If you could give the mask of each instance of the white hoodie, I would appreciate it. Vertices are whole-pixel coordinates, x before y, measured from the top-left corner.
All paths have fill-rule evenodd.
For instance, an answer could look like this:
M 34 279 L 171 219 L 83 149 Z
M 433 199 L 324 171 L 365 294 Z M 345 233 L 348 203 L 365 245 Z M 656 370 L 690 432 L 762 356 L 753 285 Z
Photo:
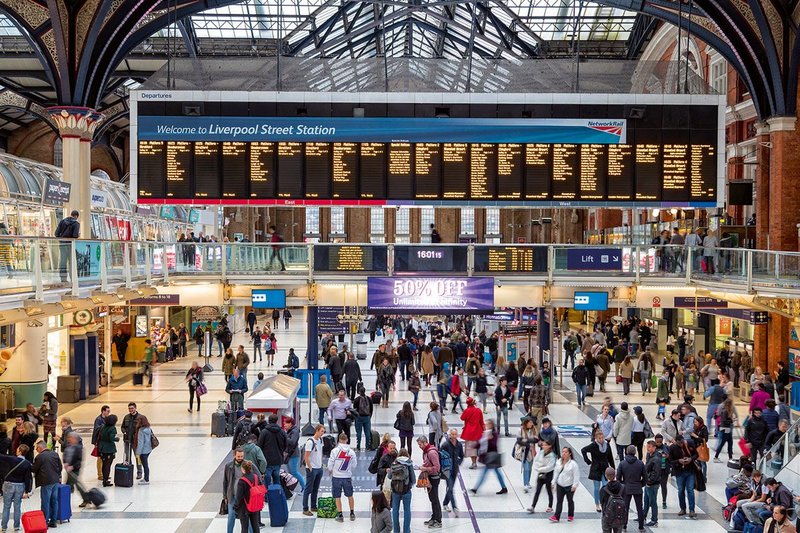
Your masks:
M 354 468 L 357 462 L 356 455 L 347 443 L 340 443 L 331 451 L 328 463 L 327 468 L 331 473 L 333 478 L 352 478 Z

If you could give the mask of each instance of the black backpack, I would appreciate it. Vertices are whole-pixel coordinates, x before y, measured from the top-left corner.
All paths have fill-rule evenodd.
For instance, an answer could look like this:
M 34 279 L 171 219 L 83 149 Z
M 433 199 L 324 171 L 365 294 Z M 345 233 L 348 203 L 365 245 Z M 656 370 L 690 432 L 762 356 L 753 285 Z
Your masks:
M 611 494 L 611 496 L 607 502 L 603 512 L 602 523 L 604 528 L 617 529 L 621 528 L 625 526 L 628 513 L 628 509 L 623 498 L 620 494 Z
M 369 465 L 368 470 L 371 474 L 377 474 L 379 464 L 383 454 L 383 450 L 379 447 Z
M 395 461 L 390 467 L 391 479 L 391 488 L 393 492 L 402 495 L 409 491 L 409 479 L 408 467 L 404 464 Z
M 356 410 L 360 416 L 371 416 L 370 408 L 371 406 L 371 400 L 363 396 L 358 396 L 356 399 Z

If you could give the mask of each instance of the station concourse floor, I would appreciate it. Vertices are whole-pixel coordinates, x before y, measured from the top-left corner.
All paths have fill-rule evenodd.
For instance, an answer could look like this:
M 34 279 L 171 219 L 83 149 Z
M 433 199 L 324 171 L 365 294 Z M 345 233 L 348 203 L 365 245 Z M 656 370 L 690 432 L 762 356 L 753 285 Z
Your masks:
M 146 531 L 150 533 L 226 532 L 227 517 L 217 515 L 222 494 L 222 467 L 230 460 L 231 438 L 210 437 L 210 419 L 218 400 L 226 399 L 218 357 L 211 358 L 216 371 L 206 375 L 209 392 L 203 399 L 202 412 L 188 412 L 188 389 L 183 380 L 192 356 L 157 367 L 152 388 L 134 387 L 129 377 L 114 383 L 106 393 L 80 404 L 65 405 L 60 415 L 68 414 L 85 440 L 82 480 L 88 487 L 100 486 L 89 442 L 92 424 L 102 405 L 107 403 L 122 420 L 129 401 L 136 401 L 139 411 L 148 417 L 161 444 L 150 456 L 151 472 L 150 485 L 103 489 L 109 501 L 100 509 L 79 509 L 80 497 L 74 494 L 72 522 L 57 526 L 59 530 L 85 533 Z M 442 530 L 458 533 L 491 533 L 506 529 L 524 532 L 541 526 L 546 532 L 601 531 L 600 514 L 595 512 L 591 481 L 586 478 L 588 467 L 581 461 L 579 450 L 589 442 L 588 430 L 604 397 L 597 393 L 582 410 L 577 408 L 568 371 L 561 389 L 557 378 L 551 416 L 556 425 L 573 425 L 571 436 L 560 438 L 574 448 L 582 474 L 582 482 L 575 496 L 576 510 L 574 523 L 566 522 L 566 503 L 561 523 L 549 524 L 544 490 L 534 516 L 525 512 L 533 497 L 523 492 L 520 465 L 510 455 L 522 410 L 515 410 L 509 427 L 512 437 L 501 437 L 501 452 L 504 456 L 503 473 L 510 493 L 496 496 L 499 486 L 494 475 L 487 477 L 477 496 L 468 491 L 476 483 L 481 471 L 462 465 L 460 482 L 455 485 L 460 517 L 445 512 Z M 720 512 L 727 469 L 725 464 L 708 464 L 709 479 L 707 493 L 697 493 L 697 519 L 692 521 L 677 516 L 678 507 L 675 483 L 670 483 L 667 510 L 659 508 L 658 532 L 672 533 L 689 529 L 699 532 L 716 533 L 725 531 Z M 331 519 L 320 519 L 302 516 L 302 496 L 299 492 L 289 501 L 290 519 L 282 531 L 288 533 L 369 532 L 369 499 L 375 478 L 365 470 L 374 451 L 358 453 L 359 469 L 354 481 L 357 519 L 340 524 Z M 279 351 L 274 368 L 262 363 L 252 363 L 247 375 L 250 384 L 260 370 L 269 375 L 284 364 L 289 347 L 294 346 L 299 353 L 305 342 L 304 321 L 298 315 L 289 331 L 278 330 Z M 392 427 L 396 413 L 411 396 L 400 381 L 397 391 L 391 393 L 389 410 L 378 408 L 371 424 L 380 433 L 397 433 Z M 424 490 L 412 489 L 412 531 L 428 530 L 423 521 L 430 519 L 430 505 Z M 643 397 L 637 384 L 626 399 L 632 407 L 640 402 L 654 427 L 656 411 L 653 393 Z M 423 425 L 434 390 L 425 388 L 420 393 L 417 434 L 428 434 Z M 368 360 L 360 363 L 368 389 L 374 385 L 374 373 L 368 365 L 377 342 L 369 345 Z M 609 381 L 608 391 L 617 406 L 623 399 L 621 386 Z M 28 500 L 23 500 L 23 511 L 39 508 L 39 490 Z M 446 419 L 450 427 L 461 428 L 461 420 L 448 412 Z M 324 476 L 320 496 L 329 495 L 330 477 Z M 245 344 L 246 334 L 237 332 L 233 345 Z M 419 448 L 412 450 L 412 459 L 418 464 L 422 458 Z M 629 522 L 629 531 L 636 531 L 635 508 Z M 696 402 L 701 416 L 705 416 L 705 401 Z M 269 519 L 265 512 L 261 517 L 270 532 Z M 122 445 L 116 459 L 122 460 Z M 308 407 L 303 407 L 304 424 Z M 237 521 L 234 532 L 241 531 Z

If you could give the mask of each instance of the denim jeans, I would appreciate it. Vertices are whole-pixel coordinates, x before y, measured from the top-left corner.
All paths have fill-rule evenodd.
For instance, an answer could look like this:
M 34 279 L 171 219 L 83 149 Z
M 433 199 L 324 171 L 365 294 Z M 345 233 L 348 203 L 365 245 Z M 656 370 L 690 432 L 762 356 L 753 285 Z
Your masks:
M 715 453 L 715 458 L 718 458 L 725 444 L 727 443 L 728 452 L 729 460 L 733 455 L 733 437 L 732 428 L 726 428 L 730 431 L 720 431 L 718 441 L 717 447 Z
M 280 473 L 281 465 L 268 465 L 265 471 L 264 478 L 264 485 L 275 484 L 280 484 Z
M 523 487 L 530 487 L 530 481 L 532 470 L 532 461 L 525 460 L 527 461 L 522 461 L 522 469 Z
M 361 443 L 361 434 L 364 433 L 365 443 L 366 450 L 370 448 L 371 440 L 371 418 L 368 416 L 359 416 L 355 418 L 356 447 L 360 449 Z
M 476 491 L 480 488 L 485 479 L 486 476 L 489 471 L 493 471 L 496 475 L 501 488 L 502 489 L 506 488 L 502 475 L 499 468 L 487 468 L 489 467 L 483 469 L 479 478 L 478 482 L 475 486 L 473 490 Z
M 586 392 L 586 385 L 584 385 L 576 384 L 576 388 L 577 400 L 578 406 L 580 406 L 585 402 Z
M 234 529 L 235 525 L 238 521 L 238 518 L 233 503 L 229 502 L 228 504 L 227 527 L 227 533 L 234 533 Z M 251 525 L 249 533 L 259 533 L 253 531 L 252 527 Z
M 644 515 L 646 521 L 648 513 L 652 509 L 651 516 L 652 522 L 658 522 L 658 494 L 659 485 L 645 485 L 644 502 Z
M 607 481 L 604 475 L 600 480 L 593 480 L 593 493 L 595 505 L 600 505 L 600 491 L 602 487 L 607 485 Z
M 139 456 L 141 460 L 143 468 L 144 477 L 144 481 L 149 482 L 150 470 L 148 460 L 150 453 L 146 454 L 143 454 Z
M 677 476 L 673 476 L 676 482 L 678 489 L 679 506 L 681 510 L 686 510 L 686 499 L 688 499 L 689 512 L 695 512 L 695 496 L 694 491 L 695 479 L 694 472 L 685 472 Z
M 501 414 L 504 420 L 504 430 L 507 435 L 509 433 L 508 428 L 508 407 L 502 406 L 504 407 L 498 406 L 496 408 L 497 414 L 496 423 L 496 427 L 499 431 L 500 428 Z
M 218 339 L 217 342 L 217 343 L 219 350 L 219 356 L 223 356 L 224 354 L 224 346 L 222 341 Z
M 456 470 L 451 472 L 451 475 L 445 479 L 446 483 L 446 489 L 445 496 L 441 504 L 445 506 L 451 504 L 454 509 L 459 508 L 455 500 L 454 495 L 453 489 L 458 476 L 458 471 Z
M 316 509 L 317 505 L 317 498 L 320 484 L 323 474 L 323 468 L 318 468 L 310 469 L 306 468 L 306 482 L 303 494 L 303 511 L 309 510 L 309 496 L 310 498 L 310 509 Z
M 717 436 L 715 432 L 719 430 L 714 422 L 714 416 L 720 404 L 713 403 L 709 403 L 707 409 L 706 424 L 708 428 L 710 436 L 711 435 Z M 712 431 L 712 424 L 715 429 L 716 430 Z
M 392 510 L 393 532 L 396 533 L 400 533 L 399 513 L 401 502 L 403 506 L 403 529 L 402 533 L 410 533 L 411 513 L 411 504 L 412 494 L 410 489 L 406 494 L 401 495 L 397 493 L 392 492 L 392 503 L 391 501 Z
M 409 362 L 404 360 L 400 360 L 398 365 L 401 378 L 401 380 L 405 380 L 408 379 L 408 374 L 407 370 L 408 368 Z
M 318 420 L 320 424 L 325 424 L 325 417 L 326 409 L 320 408 L 319 409 Z
M 56 520 L 58 516 L 58 483 L 46 485 L 41 486 L 41 508 L 48 522 Z
M 7 529 L 12 503 L 14 507 L 14 520 L 13 524 L 15 529 L 20 529 L 21 509 L 21 502 L 25 486 L 21 483 L 4 482 L 2 487 L 3 491 L 3 509 L 1 526 L 3 530 Z
M 261 361 L 263 360 L 262 349 L 260 344 L 256 345 L 254 345 L 253 352 L 253 362 L 257 361 L 256 360 L 256 356 L 258 356 L 258 360 Z
M 292 475 L 297 479 L 301 489 L 305 489 L 306 482 L 304 478 L 299 469 L 300 459 L 300 455 L 296 455 L 288 458 L 287 466 L 288 472 Z

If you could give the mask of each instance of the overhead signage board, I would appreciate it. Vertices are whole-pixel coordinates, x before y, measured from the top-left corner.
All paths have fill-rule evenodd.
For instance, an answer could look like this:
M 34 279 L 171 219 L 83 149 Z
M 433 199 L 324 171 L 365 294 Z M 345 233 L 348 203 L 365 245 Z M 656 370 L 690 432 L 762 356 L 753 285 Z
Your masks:
M 368 312 L 390 314 L 401 313 L 485 314 L 494 311 L 494 278 L 440 277 L 415 277 L 387 278 L 369 277 L 367 294 Z
M 622 250 L 618 248 L 569 248 L 567 251 L 567 270 L 621 270 L 623 257 Z
M 282 309 L 286 307 L 286 293 L 285 289 L 252 289 L 251 295 L 252 301 L 252 307 L 256 309 Z
M 699 309 L 704 308 L 710 309 L 727 308 L 729 302 L 725 300 L 708 297 L 680 297 L 676 296 L 674 299 L 674 308 L 697 308 Z
M 43 195 L 43 203 L 50 205 L 62 205 L 70 200 L 71 184 L 69 183 L 47 178 L 45 184 Z
M 149 296 L 140 298 L 136 298 L 129 301 L 129 305 L 147 306 L 180 305 L 180 294 L 156 294 Z
M 576 291 L 574 294 L 574 300 L 573 305 L 575 310 L 598 311 L 603 311 L 608 309 L 608 293 L 604 291 L 603 292 L 593 291 Z

